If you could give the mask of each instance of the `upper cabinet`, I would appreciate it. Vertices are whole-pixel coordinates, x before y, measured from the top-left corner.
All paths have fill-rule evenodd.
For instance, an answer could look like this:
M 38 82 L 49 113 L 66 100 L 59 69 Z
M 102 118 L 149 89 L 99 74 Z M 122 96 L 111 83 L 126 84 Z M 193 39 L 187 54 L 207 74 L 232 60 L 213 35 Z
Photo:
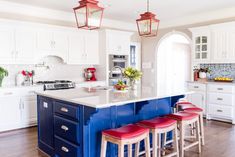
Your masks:
M 37 32 L 37 45 L 36 49 L 38 53 L 37 52 L 36 58 L 39 59 L 45 56 L 49 55 L 53 55 L 61 57 L 66 63 L 68 59 L 69 42 L 68 35 L 64 30 L 53 31 L 51 30 L 42 30 Z
M 192 33 L 193 40 L 192 49 L 192 53 L 193 61 L 197 63 L 235 63 L 235 22 L 230 22 L 228 23 L 216 24 L 204 27 L 190 28 L 190 30 Z
M 111 30 L 105 30 L 105 38 L 106 40 L 101 42 L 106 42 L 106 51 L 108 54 L 121 55 L 129 55 L 130 52 L 131 36 L 133 33 L 121 31 Z
M 98 32 L 96 31 L 90 31 L 80 30 L 76 30 L 77 33 L 71 33 L 69 36 L 69 49 L 68 64 L 87 64 L 94 65 L 99 64 L 99 47 Z
M 201 27 L 199 28 L 194 28 L 190 29 L 192 32 L 193 43 L 192 48 L 192 58 L 194 62 L 202 62 L 200 63 L 208 62 L 210 59 L 210 47 L 211 43 L 210 38 L 211 40 L 210 31 L 209 32 L 208 27 Z

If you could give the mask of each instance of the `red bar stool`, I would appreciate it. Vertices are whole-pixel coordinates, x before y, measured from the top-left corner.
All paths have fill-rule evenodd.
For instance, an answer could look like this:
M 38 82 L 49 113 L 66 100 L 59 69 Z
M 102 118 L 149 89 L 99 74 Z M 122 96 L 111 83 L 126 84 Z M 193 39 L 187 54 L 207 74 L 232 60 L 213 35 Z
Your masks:
M 168 115 L 166 116 L 168 117 L 177 120 L 179 126 L 180 136 L 180 144 L 179 142 L 180 150 L 180 157 L 184 157 L 184 152 L 185 150 L 190 148 L 196 145 L 198 145 L 198 150 L 200 154 L 201 152 L 201 143 L 200 136 L 199 119 L 199 115 L 195 113 L 191 113 L 182 111 L 180 112 Z M 184 140 L 186 139 L 185 136 L 186 126 L 190 125 L 194 126 L 195 123 L 196 129 L 196 141 L 186 146 Z
M 169 118 L 163 117 L 158 117 L 153 119 L 141 121 L 136 124 L 149 128 L 152 134 L 153 144 L 153 149 L 152 147 L 153 156 L 151 157 L 161 157 L 161 149 L 162 151 L 167 143 L 164 143 L 163 147 L 162 145 L 161 147 L 161 134 L 162 134 L 166 135 L 168 132 L 173 131 L 174 135 L 173 140 L 170 141 L 170 143 L 174 143 L 174 146 L 175 150 L 169 154 L 166 155 L 169 156 L 175 156 L 179 157 L 178 141 L 177 139 L 178 135 L 177 128 L 177 121 Z
M 196 107 L 196 106 L 189 102 L 185 101 L 179 101 L 181 102 L 177 102 L 175 105 L 176 109 L 176 112 L 180 112 L 178 111 L 183 110 L 187 108 L 191 108 Z
M 115 129 L 106 130 L 102 132 L 102 137 L 101 152 L 100 157 L 106 157 L 107 142 L 110 142 L 118 145 L 118 157 L 124 157 L 124 146 L 127 145 L 128 145 L 128 157 L 132 157 L 132 146 L 133 144 L 137 144 L 143 140 L 144 140 L 145 144 L 145 153 L 146 157 L 150 157 L 150 150 L 149 133 L 149 129 L 134 124 L 131 124 Z M 136 154 L 140 153 L 136 151 Z
M 203 117 L 203 109 L 197 107 L 194 107 L 190 108 L 185 108 L 184 111 L 186 112 L 193 113 L 197 113 L 199 115 L 199 119 L 200 133 L 201 141 L 202 145 L 205 145 L 204 132 Z

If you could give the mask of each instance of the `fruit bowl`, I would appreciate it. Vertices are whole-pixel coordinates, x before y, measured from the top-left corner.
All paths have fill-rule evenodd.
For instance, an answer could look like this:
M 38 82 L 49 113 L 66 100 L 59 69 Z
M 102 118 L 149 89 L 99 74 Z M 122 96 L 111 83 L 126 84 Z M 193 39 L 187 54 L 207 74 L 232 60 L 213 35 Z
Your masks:
M 223 77 L 218 77 L 214 78 L 214 81 L 219 82 L 231 82 L 235 81 L 231 78 Z
M 114 85 L 114 88 L 117 90 L 123 91 L 124 90 L 127 88 L 127 85 L 120 85 L 116 84 L 118 85 Z

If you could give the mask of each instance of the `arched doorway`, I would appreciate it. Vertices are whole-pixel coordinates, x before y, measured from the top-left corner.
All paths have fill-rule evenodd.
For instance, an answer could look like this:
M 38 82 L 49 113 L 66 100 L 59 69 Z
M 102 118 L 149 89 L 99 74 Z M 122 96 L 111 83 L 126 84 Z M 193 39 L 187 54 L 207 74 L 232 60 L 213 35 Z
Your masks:
M 180 32 L 173 32 L 166 34 L 160 41 L 157 48 L 156 60 L 157 78 L 156 76 L 157 91 L 160 93 L 166 93 L 178 91 L 183 91 L 186 87 L 186 81 L 190 80 L 191 62 L 191 53 L 190 44 L 191 40 L 188 37 L 188 36 Z

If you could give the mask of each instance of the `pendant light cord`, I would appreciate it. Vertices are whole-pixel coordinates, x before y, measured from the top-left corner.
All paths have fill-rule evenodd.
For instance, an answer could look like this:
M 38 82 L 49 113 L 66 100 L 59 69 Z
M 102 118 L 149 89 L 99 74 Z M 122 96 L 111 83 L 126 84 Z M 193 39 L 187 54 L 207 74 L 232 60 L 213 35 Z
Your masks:
M 147 12 L 149 12 L 149 0 L 147 0 Z

